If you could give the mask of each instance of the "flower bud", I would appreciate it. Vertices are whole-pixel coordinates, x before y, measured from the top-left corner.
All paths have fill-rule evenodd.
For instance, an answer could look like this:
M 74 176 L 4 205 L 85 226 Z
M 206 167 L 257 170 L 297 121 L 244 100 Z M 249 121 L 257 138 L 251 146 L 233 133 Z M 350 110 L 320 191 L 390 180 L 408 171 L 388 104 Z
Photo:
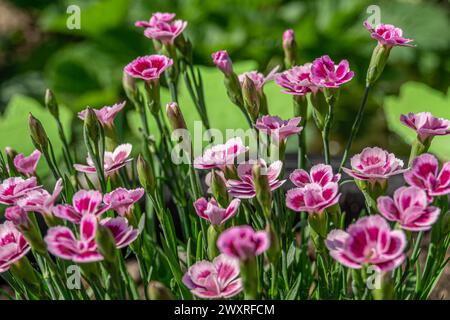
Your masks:
M 182 113 L 181 110 L 176 102 L 172 102 L 166 105 L 166 113 L 173 131 L 174 131 L 178 129 L 187 129 L 187 127 Z
M 268 250 L 267 249 L 267 254 L 268 258 L 271 263 L 275 264 L 278 262 L 280 255 L 281 251 L 280 247 L 280 243 L 276 233 L 275 233 L 273 225 L 271 223 L 267 223 L 265 231 L 269 234 L 271 244 Z
M 410 155 L 408 163 L 408 166 L 411 166 L 414 159 L 422 154 L 426 153 L 430 147 L 433 136 L 423 141 L 421 141 L 418 136 L 415 141 L 412 143 Z
M 219 255 L 219 252 L 216 244 L 220 231 L 219 232 L 220 227 L 219 226 L 215 226 L 211 224 L 208 228 L 207 233 L 207 251 L 209 260 L 213 260 L 215 257 Z
M 232 72 L 230 76 L 226 77 L 225 76 L 224 83 L 227 90 L 227 94 L 232 103 L 236 105 L 241 108 L 244 108 L 244 104 L 242 94 L 241 86 L 238 78 L 237 75 Z
M 122 84 L 124 91 L 126 94 L 129 100 L 134 102 L 137 101 L 137 90 L 136 83 L 135 79 L 126 72 L 124 70 L 122 80 Z
M 34 117 L 30 112 L 29 114 L 28 122 L 29 124 L 30 134 L 37 149 L 42 152 L 47 149 L 48 145 L 48 137 L 40 121 Z
M 192 44 L 189 39 L 186 39 L 183 34 L 182 34 L 175 39 L 175 45 L 176 47 L 180 52 L 188 64 L 192 64 Z
M 367 73 L 366 78 L 366 86 L 370 86 L 374 84 L 377 79 L 379 78 L 383 71 L 388 59 L 392 47 L 384 45 L 378 44 L 375 48 L 373 52 Z
M 221 50 L 223 51 L 219 51 L 212 54 L 213 62 L 216 66 L 218 68 L 223 72 L 226 77 L 231 77 L 233 73 L 232 61 L 228 54 L 226 50 Z
M 45 93 L 45 106 L 54 117 L 57 118 L 59 117 L 59 111 L 58 104 L 55 97 L 53 93 L 50 89 L 47 89 Z
M 114 262 L 116 257 L 116 251 L 117 253 L 114 237 L 110 229 L 98 223 L 95 238 L 98 248 L 99 252 L 100 252 L 107 262 Z
M 270 218 L 272 202 L 272 197 L 271 193 L 267 173 L 262 171 L 266 169 L 264 166 L 264 168 L 258 163 L 253 166 L 252 170 L 252 174 L 253 180 L 255 185 L 256 197 L 258 201 L 262 207 L 266 218 Z
M 20 231 L 33 249 L 37 252 L 42 255 L 46 254 L 47 248 L 42 238 L 42 235 L 35 219 L 31 220 L 28 215 L 30 214 L 18 206 L 8 207 L 5 211 L 5 218 L 13 223 L 16 228 Z
M 84 123 L 84 126 L 90 140 L 94 142 L 95 142 L 99 141 L 100 135 L 100 125 L 97 116 L 92 108 L 88 107 Z
M 139 181 L 142 186 L 147 192 L 152 193 L 154 192 L 156 186 L 154 174 L 152 169 L 148 162 L 147 162 L 141 154 L 139 154 L 137 160 L 137 172 Z
M 172 293 L 165 285 L 160 282 L 156 281 L 151 281 L 148 285 L 148 296 L 149 296 L 151 300 L 174 300 L 173 294 Z
M 17 154 L 18 154 L 16 150 L 14 148 L 7 146 L 6 148 L 5 146 L 5 151 L 6 155 L 12 159 L 14 159 Z
M 255 121 L 259 114 L 259 107 L 260 101 L 254 82 L 247 76 L 245 76 L 242 85 L 242 94 L 245 108 L 252 119 L 254 121 Z
M 297 50 L 297 45 L 295 39 L 295 34 L 293 30 L 291 29 L 287 29 L 283 34 L 283 47 L 285 58 L 285 67 L 288 69 L 295 65 L 296 64 Z
M 219 204 L 224 208 L 226 208 L 229 204 L 229 196 L 226 185 L 226 181 L 223 176 L 217 171 L 213 169 L 211 172 L 211 190 L 212 194 Z
M 325 121 L 324 117 L 320 111 L 320 101 L 321 95 L 315 94 L 314 93 L 310 95 L 311 104 L 312 108 L 312 116 L 316 125 L 317 128 L 322 132 L 324 128 L 325 122 Z

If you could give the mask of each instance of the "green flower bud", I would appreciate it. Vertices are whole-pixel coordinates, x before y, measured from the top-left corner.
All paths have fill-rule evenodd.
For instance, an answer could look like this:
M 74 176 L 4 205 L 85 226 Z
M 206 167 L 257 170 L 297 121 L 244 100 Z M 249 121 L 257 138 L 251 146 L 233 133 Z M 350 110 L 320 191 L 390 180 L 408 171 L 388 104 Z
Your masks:
M 189 39 L 186 39 L 183 34 L 182 34 L 175 39 L 175 45 L 176 47 L 180 52 L 188 64 L 192 64 L 192 44 Z
M 151 281 L 148 285 L 148 296 L 149 296 L 151 300 L 174 300 L 174 297 L 171 291 L 165 286 L 161 282 L 155 281 Z
M 34 117 L 30 112 L 29 114 L 28 122 L 29 124 L 30 134 L 37 149 L 42 152 L 47 149 L 48 145 L 48 137 L 46 133 L 44 128 L 39 120 Z
M 54 117 L 57 118 L 59 117 L 59 111 L 58 104 L 55 97 L 53 93 L 50 89 L 47 89 L 45 95 L 45 106 Z
M 265 231 L 269 234 L 270 238 L 270 246 L 268 250 L 267 249 L 267 254 L 268 258 L 271 263 L 275 264 L 278 262 L 280 255 L 281 252 L 280 243 L 276 233 L 275 233 L 273 225 L 271 223 L 267 223 Z
M 223 176 L 220 175 L 219 171 L 217 171 L 213 169 L 211 172 L 211 190 L 212 194 L 217 201 L 220 205 L 220 206 L 224 208 L 228 207 L 230 201 L 229 196 L 226 185 L 226 181 Z
M 7 147 L 6 146 L 5 151 L 6 154 L 9 159 L 14 160 L 15 156 L 17 156 L 17 154 L 18 154 L 16 150 L 11 147 Z
M 94 111 L 92 108 L 88 107 L 84 123 L 85 132 L 87 132 L 89 139 L 95 143 L 99 142 L 100 136 L 100 124 Z
M 170 123 L 172 130 L 183 129 L 187 129 L 187 127 L 182 113 L 181 110 L 176 102 L 172 102 L 166 105 L 166 113 Z
M 369 66 L 366 77 L 366 86 L 370 86 L 374 84 L 377 79 L 379 78 L 383 71 L 388 59 L 392 47 L 382 45 L 378 44 L 375 48 L 372 54 L 371 60 Z
M 220 228 L 221 230 L 220 226 L 209 225 L 207 232 L 207 245 L 208 243 L 207 251 L 209 260 L 213 260 L 215 257 L 219 255 L 219 252 L 216 244 L 220 233 L 221 233 Z
M 115 241 L 112 232 L 107 228 L 98 223 L 97 227 L 97 231 L 95 237 L 99 252 L 101 253 L 107 262 L 114 262 L 115 260 L 117 251 Z
M 140 183 L 145 190 L 149 193 L 153 193 L 156 187 L 155 177 L 151 166 L 150 165 L 144 158 L 141 154 L 139 154 L 137 160 L 137 172 Z
M 409 167 L 411 166 L 414 159 L 422 154 L 426 153 L 431 145 L 432 137 L 429 138 L 423 141 L 421 141 L 418 136 L 415 141 L 412 144 L 408 165 Z
M 272 196 L 267 175 L 266 172 L 262 172 L 262 166 L 258 163 L 253 166 L 252 170 L 252 174 L 253 180 L 255 185 L 256 197 L 259 203 L 262 207 L 266 218 L 270 218 L 272 202 Z
M 123 88 L 129 100 L 135 103 L 137 101 L 138 101 L 137 95 L 137 91 L 136 82 L 134 78 L 130 76 L 127 72 L 123 72 L 122 83 Z
M 233 71 L 229 76 L 225 76 L 224 81 L 227 90 L 227 94 L 232 103 L 236 105 L 241 108 L 244 108 L 244 104 L 242 94 L 241 86 L 239 80 L 237 76 Z
M 242 92 L 244 104 L 245 107 L 252 120 L 255 121 L 259 114 L 260 102 L 259 96 L 256 89 L 255 85 L 251 79 L 247 76 L 244 76 L 244 79 L 242 85 Z

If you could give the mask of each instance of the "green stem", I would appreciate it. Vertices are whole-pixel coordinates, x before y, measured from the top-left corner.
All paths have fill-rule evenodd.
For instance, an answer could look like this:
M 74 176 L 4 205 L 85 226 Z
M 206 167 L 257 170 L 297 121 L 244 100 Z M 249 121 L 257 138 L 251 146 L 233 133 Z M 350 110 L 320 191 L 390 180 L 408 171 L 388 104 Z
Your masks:
M 258 279 L 257 262 L 256 257 L 252 257 L 244 261 L 241 262 L 241 271 L 244 288 L 244 295 L 246 300 L 254 300 L 259 298 L 258 285 Z
M 323 129 L 322 135 L 324 151 L 324 154 L 325 164 L 329 165 L 330 163 L 329 141 L 329 135 L 334 115 L 334 107 L 331 102 L 328 105 L 328 113 L 325 120 L 324 131 Z
M 371 87 L 369 85 L 365 87 L 363 98 L 361 103 L 356 117 L 352 126 L 351 133 L 346 145 L 340 165 L 338 172 L 341 172 L 342 168 L 344 165 L 348 157 L 348 152 L 349 152 L 352 145 L 352 143 L 355 137 L 359 130 L 360 125 L 363 117 L 365 108 L 367 101 L 369 92 Z

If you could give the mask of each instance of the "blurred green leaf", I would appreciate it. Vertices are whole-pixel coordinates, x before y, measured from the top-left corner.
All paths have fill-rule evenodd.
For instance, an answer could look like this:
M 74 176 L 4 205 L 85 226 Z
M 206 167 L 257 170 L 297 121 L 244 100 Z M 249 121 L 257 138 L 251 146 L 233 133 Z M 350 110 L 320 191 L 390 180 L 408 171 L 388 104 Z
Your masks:
M 50 113 L 37 101 L 29 97 L 17 94 L 11 98 L 7 106 L 4 114 L 0 119 L 0 131 L 2 134 L 2 138 L 0 141 L 0 148 L 3 149 L 8 146 L 14 148 L 17 152 L 29 155 L 35 149 L 31 141 L 28 125 L 28 114 L 31 113 L 43 124 L 47 134 L 53 145 L 57 159 L 62 155 L 62 145 L 58 135 L 56 123 Z M 60 106 L 60 116 L 66 135 L 70 140 L 71 132 L 70 125 L 72 117 L 72 113 L 66 108 Z M 38 169 L 39 172 L 47 172 L 48 169 L 44 161 L 40 161 Z
M 399 97 L 392 96 L 386 97 L 384 108 L 388 124 L 390 130 L 394 132 L 404 139 L 407 143 L 411 144 L 416 137 L 415 131 L 402 124 L 399 120 L 401 114 L 407 114 L 409 111 L 415 113 L 429 111 L 435 116 L 450 119 L 450 92 L 446 95 L 429 87 L 424 84 L 415 82 L 407 82 L 401 88 Z M 434 138 L 429 151 L 435 154 L 445 161 L 450 160 L 450 135 L 445 136 L 438 136 Z
M 130 0 L 101 0 L 93 1 L 71 0 L 65 1 L 65 5 L 50 7 L 43 14 L 39 22 L 43 30 L 48 31 L 64 33 L 68 33 L 72 35 L 88 35 L 92 36 L 99 35 L 109 29 L 116 27 L 126 18 Z M 61 8 L 66 8 L 71 5 L 79 6 L 80 10 L 80 29 L 67 29 L 67 20 L 70 15 L 66 10 L 62 11 Z
M 223 74 L 215 68 L 205 67 L 200 67 L 200 70 L 205 88 L 205 98 L 211 126 L 224 132 L 227 129 L 247 128 L 248 126 L 242 113 L 235 105 L 231 103 L 226 93 L 225 87 L 223 83 Z M 265 87 L 270 113 L 285 118 L 292 117 L 292 98 L 288 95 L 280 93 L 280 90 L 274 82 L 269 82 Z M 194 121 L 200 120 L 197 112 L 186 89 L 183 81 L 180 81 L 179 98 L 179 103 L 189 130 L 193 133 L 194 125 Z M 248 71 L 254 70 L 256 65 L 253 61 L 238 62 L 233 65 L 235 72 L 239 74 Z M 161 103 L 163 107 L 170 101 L 170 95 L 167 89 L 162 88 L 161 93 Z M 135 124 L 140 122 L 136 113 L 131 113 L 129 120 L 130 126 L 137 134 L 137 127 Z M 150 119 L 153 133 L 156 131 L 156 124 Z

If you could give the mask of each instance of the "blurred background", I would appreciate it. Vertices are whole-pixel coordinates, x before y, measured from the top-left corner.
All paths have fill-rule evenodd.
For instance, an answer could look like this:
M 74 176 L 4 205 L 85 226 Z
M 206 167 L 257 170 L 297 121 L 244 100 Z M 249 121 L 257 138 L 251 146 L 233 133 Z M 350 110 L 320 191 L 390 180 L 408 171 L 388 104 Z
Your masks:
M 294 29 L 299 49 L 299 62 L 304 63 L 327 53 L 334 60 L 348 59 L 356 77 L 343 87 L 332 130 L 331 153 L 336 156 L 341 153 L 348 135 L 362 96 L 366 70 L 372 51 L 376 44 L 362 24 L 370 15 L 367 11 L 368 5 L 379 5 L 382 23 L 391 23 L 403 28 L 405 37 L 415 39 L 416 48 L 393 48 L 386 70 L 371 93 L 361 132 L 354 144 L 352 154 L 369 145 L 379 145 L 405 158 L 409 153 L 409 144 L 415 136 L 411 129 L 401 126 L 398 120 L 400 113 L 429 111 L 438 116 L 450 118 L 450 102 L 448 92 L 450 77 L 450 39 L 449 2 L 445 0 L 391 0 L 387 1 L 321 0 L 290 1 L 284 0 L 81 0 L 55 1 L 33 0 L 0 0 L 0 147 L 11 146 L 20 152 L 31 153 L 26 119 L 28 112 L 33 112 L 44 124 L 51 138 L 57 145 L 56 128 L 43 108 L 44 91 L 47 87 L 52 89 L 63 108 L 61 112 L 65 129 L 71 137 L 72 144 L 82 143 L 81 124 L 75 114 L 87 106 L 100 107 L 124 100 L 121 84 L 122 68 L 137 56 L 153 53 L 152 41 L 143 36 L 143 30 L 134 26 L 135 20 L 146 20 L 156 11 L 175 12 L 178 19 L 187 20 L 189 24 L 185 32 L 194 45 L 195 63 L 200 65 L 205 84 L 207 106 L 212 125 L 221 129 L 237 127 L 244 124 L 242 116 L 235 106 L 229 102 L 222 84 L 223 75 L 212 66 L 211 52 L 227 48 L 238 72 L 254 69 L 267 73 L 276 65 L 283 65 L 282 32 L 288 28 Z M 266 86 L 270 111 L 285 118 L 292 116 L 291 97 L 280 92 L 274 83 Z M 129 105 L 117 121 L 123 139 L 132 142 L 136 138 L 137 116 Z M 450 136 L 435 138 L 432 149 L 442 160 L 450 160 Z M 71 5 L 80 6 L 81 29 L 68 30 L 66 24 L 69 15 L 66 9 Z M 199 118 L 188 96 L 181 90 L 181 106 L 189 124 Z M 311 122 L 308 145 L 314 154 L 321 155 L 321 140 Z M 168 95 L 163 92 L 163 105 L 168 102 Z M 83 150 L 78 157 L 79 162 L 84 155 Z

